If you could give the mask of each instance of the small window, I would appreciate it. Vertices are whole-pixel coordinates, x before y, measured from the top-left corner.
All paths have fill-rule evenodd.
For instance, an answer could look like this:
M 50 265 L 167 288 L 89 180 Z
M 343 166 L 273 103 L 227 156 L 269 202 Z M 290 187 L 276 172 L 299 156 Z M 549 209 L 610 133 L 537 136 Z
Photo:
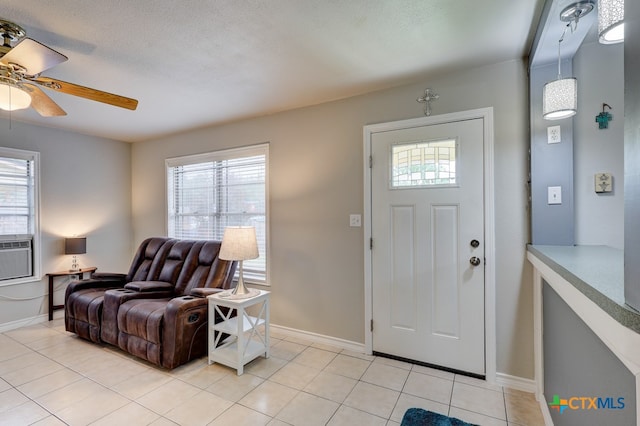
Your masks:
M 39 228 L 38 187 L 39 153 L 0 147 L 0 286 L 32 281 L 39 278 Z
M 246 281 L 261 284 L 268 284 L 268 198 L 267 194 L 268 172 L 268 144 L 254 146 L 170 159 L 166 160 L 167 174 L 168 236 L 177 238 L 221 240 L 226 226 L 255 226 L 260 255 L 258 259 L 243 261 L 243 276 Z
M 411 188 L 420 187 L 453 186 L 457 184 L 456 171 L 457 143 L 456 139 L 445 139 L 447 140 L 425 141 L 397 144 L 391 146 L 391 188 Z

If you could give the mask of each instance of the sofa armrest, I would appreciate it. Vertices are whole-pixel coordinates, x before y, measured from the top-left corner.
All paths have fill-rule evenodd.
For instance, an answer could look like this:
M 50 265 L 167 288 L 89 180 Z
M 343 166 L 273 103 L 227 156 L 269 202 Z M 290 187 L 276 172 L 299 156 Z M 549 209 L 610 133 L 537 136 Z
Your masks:
M 195 288 L 191 290 L 190 295 L 193 296 L 201 298 L 205 298 L 210 295 L 225 291 L 225 289 L 219 288 Z
M 128 275 L 123 273 L 101 272 L 94 272 L 91 276 L 92 279 L 101 280 L 105 280 L 118 281 L 123 283 L 124 284 L 127 276 Z
M 174 289 L 174 285 L 170 283 L 162 281 L 134 281 L 129 283 L 124 286 L 126 289 L 135 291 L 140 292 L 148 292 L 165 291 L 168 293 L 172 293 Z
M 102 288 L 106 289 L 123 287 L 124 283 L 118 280 L 110 280 L 88 279 L 83 280 L 79 280 L 71 282 L 67 287 L 65 291 L 65 300 L 71 294 L 77 291 L 92 288 Z

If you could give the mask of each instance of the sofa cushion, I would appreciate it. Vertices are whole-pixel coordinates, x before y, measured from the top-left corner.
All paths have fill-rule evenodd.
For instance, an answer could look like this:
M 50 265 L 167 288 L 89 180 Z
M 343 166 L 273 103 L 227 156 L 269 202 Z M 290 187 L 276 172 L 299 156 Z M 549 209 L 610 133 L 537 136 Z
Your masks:
M 174 287 L 178 279 L 179 275 L 182 270 L 188 255 L 194 246 L 194 241 L 182 240 L 174 243 L 168 253 L 162 264 L 157 276 L 153 275 L 145 280 L 154 280 L 172 283 Z
M 208 241 L 204 242 L 199 242 L 194 245 L 194 249 L 190 255 L 177 281 L 175 291 L 175 295 L 189 295 L 194 288 L 211 287 L 217 287 L 222 285 L 223 281 L 216 281 L 215 277 L 217 268 L 228 273 L 228 268 L 223 265 L 218 268 L 218 262 L 227 262 L 218 259 L 221 243 L 216 241 Z
M 162 320 L 167 303 L 171 299 L 136 299 L 127 301 L 120 306 L 118 313 L 119 344 L 120 346 L 120 336 L 124 334 L 138 337 L 147 341 L 157 344 L 161 343 Z
M 165 259 L 176 240 L 163 237 L 155 237 L 144 240 L 139 247 L 135 255 L 126 278 L 126 282 L 135 281 L 140 281 L 152 279 L 156 279 L 159 274 L 160 270 Z

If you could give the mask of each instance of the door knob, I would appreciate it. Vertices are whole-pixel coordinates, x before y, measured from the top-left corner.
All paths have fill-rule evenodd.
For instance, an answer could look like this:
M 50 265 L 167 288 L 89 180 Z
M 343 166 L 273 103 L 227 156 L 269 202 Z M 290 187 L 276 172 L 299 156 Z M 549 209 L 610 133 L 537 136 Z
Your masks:
M 480 258 L 473 256 L 475 257 L 471 257 L 470 260 L 471 265 L 476 266 L 480 265 L 481 261 Z
M 475 239 L 472 239 L 470 243 L 471 247 L 476 248 L 480 245 L 479 241 Z

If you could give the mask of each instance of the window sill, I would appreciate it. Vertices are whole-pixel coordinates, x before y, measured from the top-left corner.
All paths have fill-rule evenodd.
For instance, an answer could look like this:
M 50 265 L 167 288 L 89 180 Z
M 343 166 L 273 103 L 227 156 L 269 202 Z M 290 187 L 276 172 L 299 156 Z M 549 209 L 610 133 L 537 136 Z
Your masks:
M 41 281 L 43 277 L 32 276 L 28 276 L 30 277 L 24 277 L 5 280 L 0 281 L 0 287 L 4 287 L 23 284 Z

